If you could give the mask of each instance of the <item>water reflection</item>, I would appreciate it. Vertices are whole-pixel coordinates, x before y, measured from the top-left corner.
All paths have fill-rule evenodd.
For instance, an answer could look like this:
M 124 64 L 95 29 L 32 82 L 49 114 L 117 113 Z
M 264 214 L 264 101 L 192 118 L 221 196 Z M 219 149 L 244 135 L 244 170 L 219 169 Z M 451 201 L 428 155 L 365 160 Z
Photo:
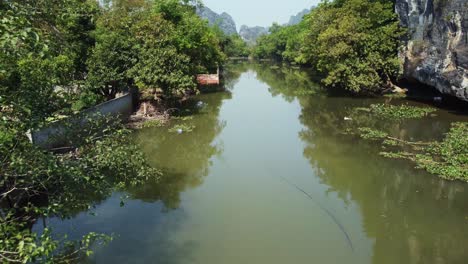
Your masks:
M 325 185 L 329 186 L 329 192 L 334 192 L 347 204 L 358 203 L 363 219 L 362 224 L 365 232 L 369 238 L 375 239 L 372 259 L 372 263 L 466 263 L 467 254 L 465 245 L 468 241 L 468 195 L 466 183 L 448 182 L 413 168 L 412 164 L 402 161 L 388 160 L 378 155 L 379 147 L 370 143 L 359 142 L 342 134 L 347 125 L 343 119 L 352 108 L 365 106 L 383 99 L 371 99 L 357 100 L 348 98 L 313 96 L 311 97 L 298 97 L 302 108 L 300 119 L 305 128 L 299 135 L 305 144 L 304 157 L 308 159 L 315 173 Z M 380 128 L 402 138 L 414 140 L 432 140 L 440 138 L 450 128 L 450 123 L 464 118 L 449 115 L 445 112 L 439 111 L 438 116 L 422 120 L 410 120 L 402 122 L 384 122 L 367 119 L 359 120 L 358 124 Z M 268 67 L 262 67 L 258 74 L 260 79 L 266 82 L 271 88 L 272 94 L 280 93 L 291 101 L 291 87 L 302 87 L 294 81 L 297 75 L 293 70 L 274 70 Z
M 110 244 L 94 248 L 97 253 L 83 263 L 155 263 L 176 264 L 191 263 L 192 252 L 196 250 L 197 244 L 193 241 L 187 241 L 183 243 L 177 243 L 172 240 L 172 234 L 182 227 L 187 216 L 185 210 L 172 210 L 171 213 L 164 213 L 164 205 L 160 203 L 142 203 L 138 201 L 128 201 L 123 208 L 119 206 L 119 200 L 118 196 L 113 196 L 100 206 L 99 213 L 96 217 L 90 217 L 85 215 L 81 215 L 71 221 L 57 225 L 58 231 L 65 230 L 73 237 L 79 233 L 86 231 L 97 231 L 115 235 L 115 239 Z
M 379 147 L 340 133 L 349 125 L 344 119 L 351 109 L 381 102 L 382 99 L 357 99 L 327 95 L 312 79 L 307 71 L 261 64 L 234 63 L 227 66 L 225 73 L 226 90 L 200 95 L 181 114 L 193 115 L 193 119 L 179 122 L 196 127 L 192 133 L 170 134 L 166 128 L 152 128 L 139 131 L 135 138 L 155 167 L 162 168 L 165 174 L 161 182 L 149 182 L 143 186 L 128 191 L 130 198 L 123 209 L 119 207 L 119 197 L 125 194 L 116 194 L 102 203 L 97 210 L 97 218 L 82 214 L 68 222 L 56 221 L 53 225 L 72 234 L 93 231 L 118 234 L 118 238 L 106 247 L 98 249 L 96 255 L 90 261 L 100 263 L 304 263 L 465 263 L 468 255 L 465 249 L 468 242 L 468 192 L 465 184 L 444 181 L 414 168 L 412 164 L 402 161 L 386 159 L 378 155 Z M 412 120 L 401 122 L 381 122 L 366 117 L 355 121 L 360 124 L 384 129 L 401 138 L 437 140 L 449 128 L 450 122 L 461 118 L 439 110 L 437 116 L 422 120 Z M 343 233 L 320 206 L 329 210 L 349 234 L 354 251 L 346 244 Z M 280 177 L 286 178 L 311 194 L 315 203 L 283 182 Z M 205 107 L 195 107 L 200 99 Z
M 190 239 L 174 242 L 172 236 L 183 226 L 188 218 L 186 209 L 180 207 L 184 191 L 201 185 L 209 173 L 213 158 L 220 155 L 223 150 L 222 142 L 216 139 L 225 126 L 225 122 L 219 118 L 220 109 L 224 101 L 232 98 L 230 91 L 219 89 L 216 93 L 203 94 L 184 104 L 181 108 L 179 114 L 192 118 L 185 121 L 176 121 L 170 126 L 180 123 L 196 127 L 192 132 L 183 134 L 169 133 L 167 127 L 159 128 L 148 128 L 137 132 L 135 136 L 135 143 L 140 145 L 152 165 L 162 170 L 164 175 L 159 181 L 150 181 L 121 193 L 117 193 L 104 197 L 99 197 L 100 203 L 96 202 L 95 216 L 90 216 L 88 212 L 77 213 L 71 220 L 65 220 L 53 218 L 48 220 L 48 224 L 58 234 L 67 234 L 70 239 L 79 239 L 84 234 L 91 232 L 110 234 L 115 234 L 115 239 L 108 245 L 95 248 L 96 254 L 85 261 L 79 262 L 94 263 L 166 263 L 170 264 L 185 263 L 192 263 L 192 252 L 198 247 L 196 241 Z M 128 197 L 125 201 L 125 205 L 121 208 L 120 203 L 122 197 Z M 198 106 L 199 101 L 203 101 L 203 107 Z M 40 229 L 40 225 L 35 228 Z
M 131 198 L 149 202 L 162 201 L 168 209 L 175 209 L 179 207 L 180 201 L 180 194 L 188 188 L 193 188 L 203 183 L 203 179 L 209 174 L 209 170 L 212 164 L 212 158 L 221 154 L 223 150 L 221 142 L 214 142 L 215 139 L 225 126 L 225 122 L 218 118 L 219 112 L 223 101 L 231 98 L 231 93 L 227 91 L 221 91 L 216 93 L 205 94 L 196 98 L 184 108 L 190 112 L 181 111 L 194 119 L 178 122 L 195 128 L 192 132 L 180 134 L 174 133 L 168 133 L 167 127 L 159 128 L 151 128 L 140 131 L 137 136 L 137 141 L 142 147 L 152 165 L 162 170 L 164 175 L 160 181 L 149 182 L 142 186 L 129 191 Z M 203 102 L 202 109 L 196 106 L 199 101 Z
M 304 155 L 310 162 L 316 173 L 326 185 L 330 186 L 330 190 L 336 192 L 344 201 L 358 203 L 363 217 L 363 226 L 368 236 L 375 239 L 373 259 L 373 263 L 466 263 L 466 251 L 459 243 L 468 243 L 468 228 L 466 216 L 468 195 L 465 184 L 445 181 L 413 168 L 408 162 L 388 160 L 378 156 L 379 148 L 372 144 L 356 141 L 340 134 L 343 113 L 331 110 L 316 100 L 311 99 L 303 102 L 301 121 L 306 127 L 300 136 L 306 144 Z M 436 126 L 424 126 L 423 132 L 421 126 L 411 122 L 394 124 L 391 131 L 400 136 L 421 137 L 420 133 L 436 138 L 449 127 L 450 120 L 438 120 Z M 345 108 L 350 105 L 341 105 Z

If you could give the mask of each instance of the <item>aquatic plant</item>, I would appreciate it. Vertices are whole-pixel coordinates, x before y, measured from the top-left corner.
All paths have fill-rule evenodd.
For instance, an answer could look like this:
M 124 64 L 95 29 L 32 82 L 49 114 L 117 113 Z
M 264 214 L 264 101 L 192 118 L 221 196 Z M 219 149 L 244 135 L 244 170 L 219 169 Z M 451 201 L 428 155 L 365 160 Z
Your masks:
M 170 118 L 173 120 L 188 121 L 193 120 L 193 116 L 175 116 Z
M 142 126 L 144 128 L 161 127 L 162 127 L 166 124 L 165 123 L 162 119 L 152 119 L 154 120 L 149 120 L 145 122 Z
M 364 128 L 358 128 L 359 132 L 360 132 L 360 136 L 364 139 L 376 140 L 380 140 L 384 139 L 388 137 L 388 134 L 382 131 L 372 129 L 367 127 L 362 127 Z
M 438 142 L 416 142 L 408 141 L 392 137 L 385 132 L 373 129 L 367 127 L 358 129 L 358 133 L 361 138 L 382 142 L 382 147 L 384 150 L 380 154 L 388 158 L 412 160 L 415 163 L 417 168 L 425 170 L 442 178 L 450 180 L 460 180 L 468 182 L 468 123 L 454 123 L 450 130 L 442 141 Z
M 435 112 L 436 110 L 435 108 L 427 107 L 422 107 L 410 106 L 406 104 L 402 105 L 378 104 L 373 104 L 367 108 L 355 108 L 354 111 L 355 114 L 359 113 L 366 112 L 376 117 L 383 119 L 401 120 L 405 119 L 420 118 L 428 116 L 430 114 Z
M 180 133 L 178 134 L 184 133 L 188 133 L 193 131 L 196 127 L 193 125 L 179 124 L 174 126 L 168 130 L 171 133 Z

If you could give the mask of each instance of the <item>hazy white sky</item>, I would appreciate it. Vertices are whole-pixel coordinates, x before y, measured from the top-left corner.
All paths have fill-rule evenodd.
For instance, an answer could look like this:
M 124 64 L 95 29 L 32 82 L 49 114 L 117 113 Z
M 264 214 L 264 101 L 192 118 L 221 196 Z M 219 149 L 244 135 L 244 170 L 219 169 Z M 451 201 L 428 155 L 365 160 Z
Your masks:
M 290 16 L 295 15 L 304 9 L 318 4 L 321 0 L 202 0 L 205 5 L 217 13 L 228 12 L 234 19 L 238 28 L 242 25 L 255 26 L 270 26 L 273 22 L 277 22 L 281 24 L 288 22 Z

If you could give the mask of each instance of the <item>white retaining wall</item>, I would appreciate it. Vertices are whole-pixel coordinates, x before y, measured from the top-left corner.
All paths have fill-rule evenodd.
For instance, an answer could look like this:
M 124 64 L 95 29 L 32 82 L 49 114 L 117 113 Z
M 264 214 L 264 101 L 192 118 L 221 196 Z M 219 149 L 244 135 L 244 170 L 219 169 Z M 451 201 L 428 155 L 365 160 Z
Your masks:
M 129 93 L 121 97 L 105 102 L 94 107 L 83 111 L 80 115 L 66 119 L 53 123 L 46 127 L 36 131 L 31 132 L 29 136 L 32 143 L 42 148 L 49 149 L 63 147 L 65 139 L 63 136 L 65 134 L 66 122 L 70 122 L 70 118 L 71 118 L 78 123 L 83 123 L 86 117 L 95 114 L 119 116 L 123 118 L 127 118 L 133 113 L 133 101 L 132 94 Z M 76 120 L 77 118 L 82 120 Z M 79 130 L 79 127 L 75 128 Z

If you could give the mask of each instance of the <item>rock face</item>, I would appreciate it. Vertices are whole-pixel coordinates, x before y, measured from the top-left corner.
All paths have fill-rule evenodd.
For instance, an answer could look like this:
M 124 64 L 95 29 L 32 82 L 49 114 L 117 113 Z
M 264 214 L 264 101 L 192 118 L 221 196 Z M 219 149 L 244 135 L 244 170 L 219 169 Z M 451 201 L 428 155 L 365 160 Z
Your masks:
M 310 9 L 305 9 L 297 14 L 297 15 L 291 17 L 289 21 L 286 25 L 290 26 L 298 24 L 303 20 L 304 16 L 310 13 L 313 7 Z
M 218 14 L 207 7 L 200 7 L 202 8 L 197 8 L 197 14 L 204 19 L 208 20 L 209 24 L 212 25 L 218 25 L 221 30 L 226 34 L 228 35 L 232 35 L 237 34 L 237 28 L 235 22 L 232 17 L 228 14 L 224 12 L 222 14 Z
M 258 38 L 263 35 L 269 34 L 269 27 L 260 27 L 262 26 L 249 27 L 245 25 L 242 25 L 239 34 L 249 45 L 255 45 Z M 290 17 L 290 19 L 288 23 L 284 24 L 284 26 L 290 26 L 298 24 L 302 21 L 303 17 L 311 11 L 313 7 L 310 9 L 305 9 L 300 12 L 297 14 Z
M 401 55 L 404 62 L 404 77 L 410 80 L 414 80 L 433 87 L 445 94 L 455 96 L 463 100 L 468 101 L 468 0 L 396 0 L 396 11 L 399 16 L 401 24 L 408 28 L 409 37 L 406 42 L 406 46 Z
M 264 27 L 257 26 L 253 27 L 249 27 L 245 25 L 243 25 L 240 30 L 239 34 L 245 42 L 246 41 L 248 45 L 253 45 L 257 42 L 256 41 L 260 36 L 265 35 L 269 33 L 269 29 Z

